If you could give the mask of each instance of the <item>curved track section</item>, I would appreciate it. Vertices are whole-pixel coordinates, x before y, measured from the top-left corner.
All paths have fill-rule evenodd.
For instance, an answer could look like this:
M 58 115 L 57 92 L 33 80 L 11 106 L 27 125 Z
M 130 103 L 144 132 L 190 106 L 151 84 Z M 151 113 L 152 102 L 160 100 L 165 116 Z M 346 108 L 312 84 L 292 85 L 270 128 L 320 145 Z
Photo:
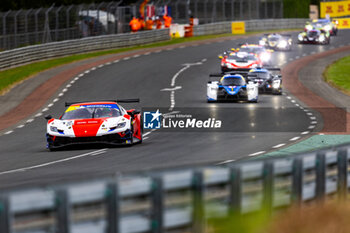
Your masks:
M 221 114 L 222 120 L 234 122 L 231 128 L 225 132 L 172 132 L 150 131 L 146 133 L 143 144 L 130 147 L 106 148 L 86 148 L 49 153 L 45 148 L 45 131 L 46 122 L 40 114 L 30 119 L 30 123 L 1 136 L 0 145 L 2 152 L 0 156 L 0 188 L 9 188 L 48 184 L 62 181 L 92 178 L 123 172 L 139 171 L 188 165 L 225 163 L 231 161 L 261 154 L 297 141 L 322 128 L 322 122 L 316 114 L 304 108 L 302 104 L 286 93 L 281 96 L 261 95 L 259 104 L 241 103 L 220 103 L 210 104 L 206 103 L 206 85 L 208 74 L 219 71 L 219 61 L 216 56 L 221 52 L 240 43 L 258 41 L 258 37 L 254 36 L 247 39 L 236 39 L 199 45 L 183 46 L 175 49 L 161 50 L 139 56 L 130 57 L 94 68 L 77 77 L 56 95 L 48 112 L 57 117 L 64 109 L 64 101 L 128 98 L 140 97 L 142 107 L 165 108 L 172 110 L 179 108 L 202 108 L 220 114 L 222 108 L 229 109 L 233 114 Z M 345 44 L 350 35 L 349 31 L 341 31 L 337 37 L 333 37 L 330 46 L 308 45 L 294 45 L 291 52 L 274 52 L 273 63 L 281 67 L 291 61 L 307 55 L 325 51 Z M 164 88 L 181 87 L 182 88 L 171 91 Z M 281 109 L 287 109 L 283 116 L 279 113 Z M 137 105 L 123 105 L 127 107 L 141 107 Z M 293 33 L 293 39 L 295 42 L 297 33 Z

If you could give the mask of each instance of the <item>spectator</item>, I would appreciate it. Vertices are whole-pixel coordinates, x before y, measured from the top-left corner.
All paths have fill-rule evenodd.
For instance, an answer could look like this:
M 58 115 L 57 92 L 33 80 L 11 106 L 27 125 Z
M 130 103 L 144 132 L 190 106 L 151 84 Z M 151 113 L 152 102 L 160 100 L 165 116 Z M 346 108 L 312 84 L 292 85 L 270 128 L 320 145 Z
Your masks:
M 161 29 L 162 27 L 162 23 L 159 17 L 157 15 L 155 22 L 156 29 Z
M 152 19 L 151 18 L 147 18 L 145 25 L 145 29 L 148 30 L 152 30 L 153 29 L 153 25 L 154 23 Z
M 138 32 L 136 31 L 140 30 L 140 25 L 139 20 L 135 17 L 133 17 L 129 24 L 130 26 L 131 31 L 134 32 Z
M 164 14 L 163 18 L 164 20 L 164 24 L 165 28 L 170 28 L 172 21 L 172 17 L 167 15 L 168 14 Z

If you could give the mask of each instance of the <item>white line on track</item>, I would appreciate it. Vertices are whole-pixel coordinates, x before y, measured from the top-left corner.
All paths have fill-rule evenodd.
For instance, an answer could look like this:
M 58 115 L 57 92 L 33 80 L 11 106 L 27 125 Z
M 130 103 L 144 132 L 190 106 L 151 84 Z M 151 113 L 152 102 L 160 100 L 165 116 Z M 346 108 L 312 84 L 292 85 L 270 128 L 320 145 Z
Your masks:
M 133 58 L 137 58 L 141 56 L 138 54 L 137 54 L 133 56 Z
M 313 116 L 310 117 L 311 120 L 315 120 L 317 118 Z
M 49 108 L 45 108 L 41 111 L 44 112 L 45 112 L 49 110 Z M 47 106 L 49 107 L 53 106 L 51 105 L 52 106 Z
M 79 79 L 79 78 L 84 76 L 84 73 L 82 73 L 78 75 L 79 76 L 75 78 L 76 80 Z
M 11 130 L 4 133 L 6 135 L 13 133 L 13 131 Z
M 57 102 L 59 99 L 60 98 L 55 98 L 53 101 L 53 102 Z
M 58 96 L 60 97 L 64 95 L 65 94 L 61 92 L 61 94 L 60 92 Z
M 109 62 L 105 63 L 105 65 L 111 65 L 112 63 L 113 62 Z
M 310 116 L 314 114 L 310 112 L 309 112 L 305 113 Z
M 94 151 L 71 157 L 63 159 L 53 161 L 45 163 L 32 166 L 15 169 L 6 171 L 0 172 L 0 175 L 3 175 L 13 173 L 21 172 L 29 170 L 34 170 L 32 169 L 40 168 L 48 166 L 55 164 L 64 162 L 80 158 L 88 156 L 95 155 L 99 153 L 108 150 L 106 149 L 102 149 L 100 150 Z
M 149 139 L 149 137 L 144 137 L 143 140 L 145 140 Z
M 96 70 L 96 67 L 93 67 L 89 70 L 93 71 Z
M 23 128 L 25 125 L 22 124 L 22 125 L 17 126 L 17 128 Z
M 63 92 L 67 92 L 69 90 L 66 88 L 61 91 Z
M 29 119 L 25 122 L 30 123 L 34 121 L 35 120 L 31 118 L 32 119 Z
M 39 117 L 43 115 L 41 112 L 37 114 L 36 113 L 35 117 Z
M 121 60 L 117 59 L 119 60 L 114 60 L 113 63 L 117 63 Z
M 178 48 L 182 49 L 187 47 L 183 45 Z
M 289 96 L 286 96 L 287 99 L 293 99 Z
M 144 137 L 152 133 L 150 132 L 146 132 L 148 133 L 144 133 L 142 136 Z
M 310 129 L 312 129 L 316 127 L 315 125 L 311 125 L 307 128 Z
M 105 64 L 100 64 L 98 67 L 98 68 L 102 68 L 104 65 Z
M 265 151 L 258 151 L 260 152 L 256 152 L 248 155 L 249 156 L 254 156 L 259 155 L 267 152 Z
M 83 73 L 87 74 L 90 73 L 90 70 L 87 70 Z
M 232 162 L 236 161 L 234 160 L 225 160 L 227 161 L 220 162 L 215 165 L 220 165 Z
M 310 124 L 317 124 L 317 121 L 311 121 Z
M 143 55 L 150 55 L 151 53 L 152 52 L 147 52 Z
M 123 58 L 123 60 L 129 60 L 130 58 L 131 57 L 127 57 Z
M 275 148 L 279 148 L 287 144 L 283 143 L 282 143 L 277 145 L 276 145 L 271 148 L 277 149 Z
M 288 140 L 291 141 L 295 141 L 301 138 L 299 137 L 294 137 Z
M 310 133 L 310 131 L 305 131 L 301 133 L 301 135 L 305 135 Z

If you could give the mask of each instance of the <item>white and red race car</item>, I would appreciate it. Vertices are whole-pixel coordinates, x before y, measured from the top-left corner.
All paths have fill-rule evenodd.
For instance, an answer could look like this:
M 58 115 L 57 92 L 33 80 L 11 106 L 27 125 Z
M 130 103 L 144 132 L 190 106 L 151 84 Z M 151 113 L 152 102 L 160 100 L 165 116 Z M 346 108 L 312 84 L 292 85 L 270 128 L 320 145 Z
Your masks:
M 66 103 L 66 107 L 68 107 L 59 119 L 55 119 L 50 115 L 46 116 L 47 122 L 47 131 L 46 135 L 47 141 L 47 148 L 50 150 L 54 150 L 66 146 L 73 145 L 98 143 L 103 144 L 117 145 L 124 144 L 133 144 L 142 142 L 142 123 L 140 111 L 134 109 L 126 110 L 117 103 L 122 103 L 139 102 L 139 99 L 127 99 L 129 100 L 107 101 L 84 102 Z
M 262 62 L 259 57 L 255 54 L 254 53 L 240 52 L 231 52 L 220 56 L 219 57 L 221 60 L 221 71 L 224 72 L 232 71 L 238 69 L 247 69 L 254 68 L 262 66 Z

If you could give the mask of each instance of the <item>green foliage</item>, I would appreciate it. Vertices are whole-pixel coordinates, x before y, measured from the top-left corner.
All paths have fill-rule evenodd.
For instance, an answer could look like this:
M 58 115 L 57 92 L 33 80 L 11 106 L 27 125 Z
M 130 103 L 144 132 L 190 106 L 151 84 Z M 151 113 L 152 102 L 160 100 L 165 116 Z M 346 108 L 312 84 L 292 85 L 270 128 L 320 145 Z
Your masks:
M 283 0 L 284 6 L 284 18 L 308 18 L 309 16 L 309 5 L 318 5 L 319 7 L 320 0 Z

